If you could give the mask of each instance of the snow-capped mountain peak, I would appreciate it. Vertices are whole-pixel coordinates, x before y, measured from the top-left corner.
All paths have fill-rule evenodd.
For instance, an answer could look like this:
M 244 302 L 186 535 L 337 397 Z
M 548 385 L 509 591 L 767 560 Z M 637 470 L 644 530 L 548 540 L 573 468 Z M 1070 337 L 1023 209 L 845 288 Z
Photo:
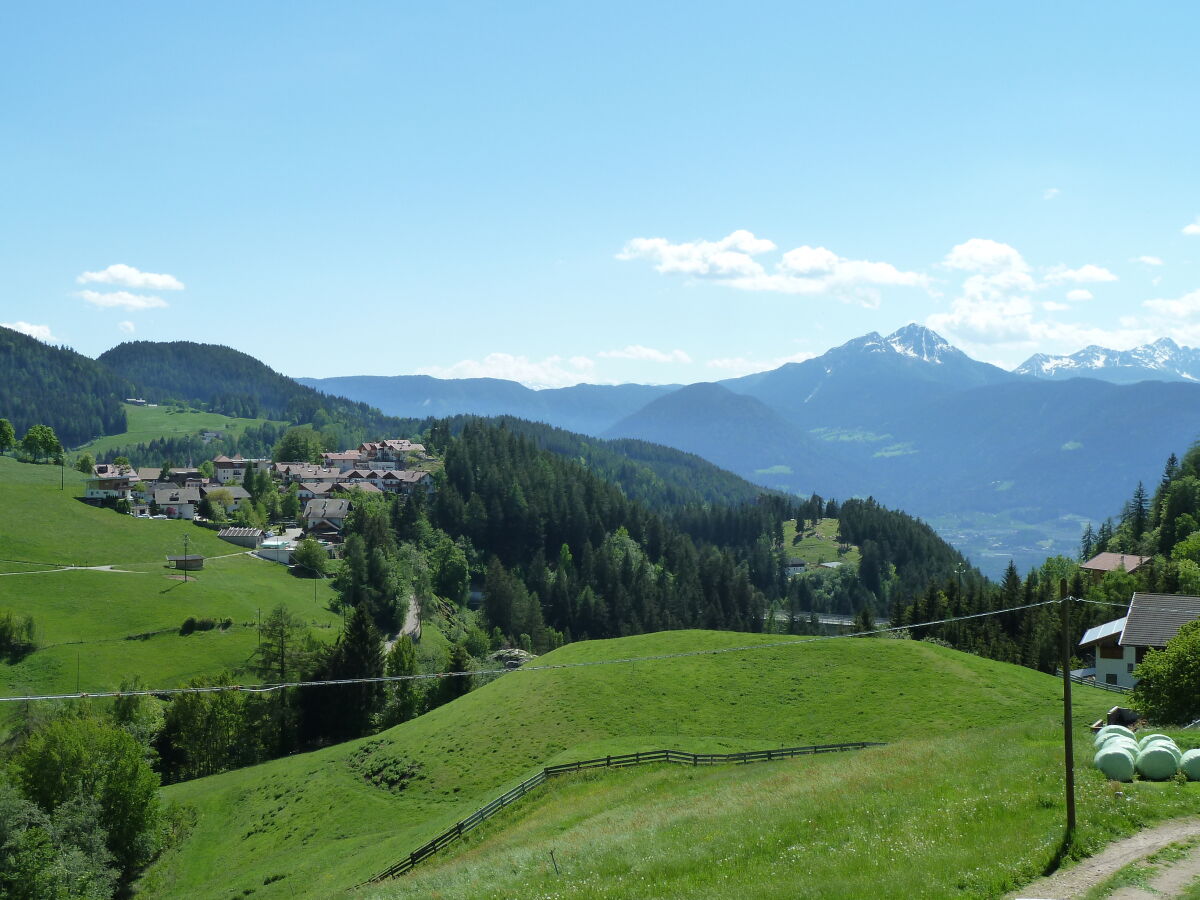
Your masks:
M 935 332 L 921 325 L 911 323 L 894 332 L 885 339 L 885 343 L 901 355 L 940 365 L 950 355 L 956 355 L 961 353 Z
M 1043 378 L 1089 377 L 1120 383 L 1129 383 L 1145 380 L 1200 380 L 1200 350 L 1179 346 L 1171 338 L 1162 338 L 1152 343 L 1124 351 L 1119 351 L 1092 345 L 1068 356 L 1051 356 L 1037 353 L 1016 369 L 1014 373 Z

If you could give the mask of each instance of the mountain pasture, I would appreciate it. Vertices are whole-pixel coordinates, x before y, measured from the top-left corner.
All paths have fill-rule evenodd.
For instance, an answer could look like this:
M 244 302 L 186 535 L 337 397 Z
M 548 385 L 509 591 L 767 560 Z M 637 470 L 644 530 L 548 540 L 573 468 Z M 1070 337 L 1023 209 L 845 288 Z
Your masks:
M 854 740 L 893 741 L 894 747 L 762 767 L 759 777 L 747 767 L 714 769 L 700 779 L 795 776 L 798 784 L 826 782 L 822 803 L 847 809 L 863 795 L 838 791 L 854 779 L 837 780 L 832 773 L 872 771 L 894 791 L 892 821 L 903 822 L 903 805 L 921 806 L 931 753 L 949 753 L 952 742 L 966 740 L 954 762 L 964 770 L 953 790 L 979 785 L 978 795 L 955 802 L 985 804 L 996 781 L 985 770 L 1010 750 L 997 740 L 997 728 L 1010 728 L 1017 745 L 1041 748 L 999 768 L 1037 782 L 1036 800 L 1054 811 L 1059 795 L 1053 726 L 1061 716 L 1060 684 L 1052 677 L 920 642 L 860 639 L 794 640 L 761 649 L 577 668 L 512 672 L 445 706 L 376 736 L 164 789 L 165 798 L 195 822 L 187 838 L 152 867 L 140 886 L 143 896 L 227 897 L 253 888 L 255 897 L 326 897 L 360 883 L 548 763 L 666 747 L 711 753 Z M 541 659 L 545 664 L 574 663 L 779 643 L 778 637 L 720 632 L 680 631 L 566 645 Z M 1082 740 L 1086 723 L 1112 703 L 1109 695 L 1082 687 L 1076 694 L 1076 725 Z M 1030 826 L 1035 858 L 1048 856 L 1054 816 L 1047 811 Z M 726 853 L 705 842 L 702 853 L 715 884 L 738 845 Z M 428 883 L 428 895 L 479 896 Z M 838 847 L 852 836 L 833 830 L 825 840 Z M 621 779 L 666 777 L 643 772 L 616 776 Z M 642 895 L 627 881 L 618 896 Z M 507 820 L 500 816 L 488 829 L 503 829 Z M 684 854 L 663 845 L 653 853 Z

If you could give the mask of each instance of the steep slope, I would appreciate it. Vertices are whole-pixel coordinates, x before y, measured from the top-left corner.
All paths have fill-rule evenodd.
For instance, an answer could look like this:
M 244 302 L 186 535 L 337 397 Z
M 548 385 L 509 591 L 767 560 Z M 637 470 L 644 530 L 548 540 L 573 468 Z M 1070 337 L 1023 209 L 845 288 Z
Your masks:
M 165 789 L 167 801 L 194 809 L 195 823 L 180 847 L 155 865 L 141 886 L 145 896 L 230 896 L 252 887 L 256 897 L 327 897 L 364 880 L 547 762 L 678 745 L 701 752 L 865 739 L 890 741 L 952 733 L 996 722 L 1052 721 L 1060 711 L 1060 685 L 1051 677 L 918 642 L 834 640 L 734 653 L 509 674 L 449 704 L 375 737 Z M 773 642 L 780 638 L 694 631 L 665 633 L 568 645 L 543 658 L 546 664 L 584 662 L 703 649 L 713 650 Z M 375 786 L 368 772 L 409 773 L 392 789 Z M 1082 689 L 1077 702 L 1098 707 L 1107 701 L 1100 693 Z
M 816 492 L 827 495 L 848 488 L 853 482 L 850 472 L 832 450 L 756 398 L 737 394 L 720 384 L 702 383 L 685 387 L 652 402 L 606 431 L 604 437 L 629 438 L 672 446 L 704 457 L 717 465 L 768 486 L 782 486 L 805 493 Z
M 441 379 L 423 375 L 402 376 L 348 376 L 319 379 L 298 378 L 299 383 L 373 405 L 390 415 L 419 418 L 463 415 L 495 416 L 504 415 L 547 423 L 576 432 L 597 435 L 644 404 L 678 387 L 634 384 L 614 385 L 581 384 L 571 387 L 535 391 L 516 382 L 493 378 Z
M 19 439 L 32 424 L 46 424 L 52 426 L 64 446 L 72 447 L 98 436 L 120 432 L 125 429 L 123 399 L 131 396 L 134 389 L 128 380 L 109 371 L 94 361 L 65 347 L 57 348 L 7 328 L 0 327 L 0 417 L 10 419 Z
M 1014 374 L 1022 374 L 1044 379 L 1060 380 L 1079 377 L 1094 378 L 1116 384 L 1129 384 L 1145 380 L 1174 381 L 1200 381 L 1200 349 L 1181 347 L 1169 338 L 1163 338 L 1155 342 L 1125 351 L 1117 351 L 1093 345 L 1068 356 L 1051 356 L 1044 354 L 1035 354 L 1014 370 Z

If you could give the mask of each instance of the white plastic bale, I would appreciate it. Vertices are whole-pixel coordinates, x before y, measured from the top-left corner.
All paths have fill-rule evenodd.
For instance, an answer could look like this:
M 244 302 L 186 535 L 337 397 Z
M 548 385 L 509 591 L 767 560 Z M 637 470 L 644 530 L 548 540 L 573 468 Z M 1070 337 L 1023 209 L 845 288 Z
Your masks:
M 1094 764 L 1108 779 L 1123 782 L 1128 782 L 1133 780 L 1135 769 L 1135 759 L 1133 754 L 1125 748 L 1111 747 L 1106 745 L 1094 756 Z
M 1139 748 L 1144 749 L 1150 744 L 1156 742 L 1164 741 L 1173 743 L 1173 741 L 1168 735 L 1157 733 L 1153 733 L 1142 736 L 1138 740 Z
M 1104 739 L 1111 735 L 1118 734 L 1137 740 L 1134 734 L 1130 729 L 1123 726 L 1117 725 L 1106 725 L 1100 729 L 1096 734 L 1094 742 L 1096 746 L 1100 746 Z
M 1137 772 L 1147 779 L 1152 780 L 1165 780 L 1171 778 L 1177 773 L 1179 766 L 1176 756 L 1166 747 L 1157 743 L 1152 743 L 1137 755 L 1135 763 Z
M 1182 754 L 1180 766 L 1180 770 L 1187 776 L 1189 780 L 1200 781 L 1200 749 L 1190 749 Z

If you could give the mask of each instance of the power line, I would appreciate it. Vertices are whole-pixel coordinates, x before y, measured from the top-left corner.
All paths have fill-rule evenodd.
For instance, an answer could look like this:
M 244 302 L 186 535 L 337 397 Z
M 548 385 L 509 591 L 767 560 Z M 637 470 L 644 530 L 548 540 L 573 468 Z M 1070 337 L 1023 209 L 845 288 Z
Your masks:
M 95 699 L 141 696 L 166 696 L 230 692 L 264 694 L 291 688 L 390 683 L 540 671 L 559 670 L 675 659 L 789 647 L 826 640 L 883 634 L 991 616 L 1059 603 L 1059 600 L 1048 600 L 1019 606 L 900 626 L 862 631 L 844 635 L 827 635 L 733 647 L 705 649 L 644 656 L 533 666 L 523 666 L 516 669 L 498 669 L 328 680 L 297 681 L 251 685 L 216 685 L 192 687 L 68 693 L 64 694 L 0 697 L 0 702 L 25 702 L 54 700 Z

